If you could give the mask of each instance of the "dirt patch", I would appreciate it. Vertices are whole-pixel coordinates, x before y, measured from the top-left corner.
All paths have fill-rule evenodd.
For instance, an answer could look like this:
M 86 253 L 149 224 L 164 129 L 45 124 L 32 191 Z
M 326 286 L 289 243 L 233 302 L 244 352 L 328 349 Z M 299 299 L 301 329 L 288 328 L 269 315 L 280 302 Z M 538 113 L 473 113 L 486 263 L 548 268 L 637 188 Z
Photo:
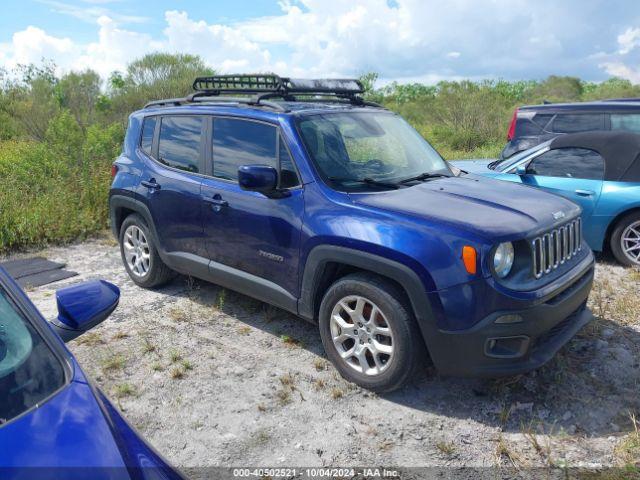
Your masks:
M 597 265 L 596 286 L 589 302 L 598 319 L 569 344 L 549 365 L 534 373 L 498 381 L 440 378 L 427 369 L 403 390 L 382 397 L 343 381 L 324 357 L 317 328 L 283 311 L 214 285 L 180 276 L 158 292 L 139 289 L 129 280 L 121 264 L 117 246 L 110 240 L 94 240 L 45 252 L 48 259 L 65 263 L 81 276 L 29 291 L 30 296 L 47 317 L 55 315 L 54 289 L 88 278 L 105 278 L 122 288 L 121 303 L 113 316 L 89 334 L 69 344 L 82 366 L 148 440 L 174 464 L 182 467 L 254 465 L 285 466 L 356 465 L 545 467 L 552 466 L 608 466 L 638 460 L 637 424 L 632 420 L 640 411 L 640 274 L 603 261 Z

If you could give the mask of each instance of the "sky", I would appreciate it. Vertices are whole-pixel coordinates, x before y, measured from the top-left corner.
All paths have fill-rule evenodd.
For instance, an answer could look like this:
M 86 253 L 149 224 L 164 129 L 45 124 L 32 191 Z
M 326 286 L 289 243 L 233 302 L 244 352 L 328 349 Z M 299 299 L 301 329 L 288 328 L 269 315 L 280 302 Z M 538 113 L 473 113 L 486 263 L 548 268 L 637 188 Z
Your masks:
M 17 65 L 52 60 L 62 72 L 92 68 L 106 78 L 114 70 L 124 71 L 128 62 L 147 53 L 159 51 L 198 54 L 219 73 L 273 72 L 290 77 L 332 77 L 356 76 L 366 72 L 377 72 L 382 81 L 435 83 L 446 79 L 542 79 L 552 74 L 577 76 L 586 80 L 601 81 L 615 75 L 640 84 L 640 0 L 221 0 L 3 0 L 0 21 L 0 66 L 10 70 Z

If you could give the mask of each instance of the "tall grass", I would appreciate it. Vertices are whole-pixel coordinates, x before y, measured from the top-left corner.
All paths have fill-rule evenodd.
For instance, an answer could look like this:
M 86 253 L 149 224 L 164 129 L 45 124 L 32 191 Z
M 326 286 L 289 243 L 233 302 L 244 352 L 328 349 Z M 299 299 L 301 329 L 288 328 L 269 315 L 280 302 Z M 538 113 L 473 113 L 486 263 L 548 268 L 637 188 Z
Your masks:
M 39 246 L 52 242 L 62 242 L 85 237 L 107 226 L 107 196 L 110 180 L 110 164 L 119 152 L 123 134 L 121 126 L 117 123 L 107 127 L 92 126 L 83 134 L 69 114 L 64 112 L 50 123 L 47 137 L 43 142 L 21 141 L 10 141 L 0 142 L 0 252 L 31 246 Z

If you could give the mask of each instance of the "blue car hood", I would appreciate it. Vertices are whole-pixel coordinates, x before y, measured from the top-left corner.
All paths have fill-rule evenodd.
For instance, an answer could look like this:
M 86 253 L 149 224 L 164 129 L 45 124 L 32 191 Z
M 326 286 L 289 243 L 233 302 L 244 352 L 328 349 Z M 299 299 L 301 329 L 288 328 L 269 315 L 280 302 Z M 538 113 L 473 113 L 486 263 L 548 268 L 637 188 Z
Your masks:
M 434 179 L 411 187 L 383 192 L 360 194 L 351 194 L 353 201 L 358 204 L 421 218 L 438 225 L 449 225 L 462 231 L 469 231 L 491 242 L 505 239 L 519 239 L 550 228 L 580 214 L 580 207 L 566 199 L 534 188 L 475 175 L 470 174 L 456 177 Z M 563 211 L 564 217 L 560 220 L 554 220 L 554 214 Z
M 7 468 L 19 473 L 17 469 L 46 467 L 53 475 L 57 468 L 79 467 L 92 469 L 91 476 L 95 479 L 122 478 L 125 465 L 120 451 L 105 417 L 89 385 L 78 381 L 72 381 L 53 397 L 34 410 L 0 428 L 0 470 Z M 25 474 L 27 479 L 29 470 L 25 470 Z M 19 474 L 14 478 L 22 478 Z

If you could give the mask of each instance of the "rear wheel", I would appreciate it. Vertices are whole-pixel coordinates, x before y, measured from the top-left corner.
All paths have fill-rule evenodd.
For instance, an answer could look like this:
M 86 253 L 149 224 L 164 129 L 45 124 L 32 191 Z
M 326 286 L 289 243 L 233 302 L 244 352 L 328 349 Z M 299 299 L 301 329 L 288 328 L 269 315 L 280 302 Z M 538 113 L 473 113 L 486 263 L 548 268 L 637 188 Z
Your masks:
M 616 225 L 612 233 L 610 242 L 612 252 L 617 260 L 622 264 L 628 266 L 640 266 L 640 212 L 633 212 L 621 219 Z
M 368 389 L 379 392 L 391 391 L 401 387 L 412 375 L 424 351 L 424 347 L 416 323 L 404 301 L 402 293 L 393 283 L 371 274 L 359 273 L 346 276 L 332 285 L 326 293 L 321 303 L 319 323 L 321 336 L 327 356 L 344 378 Z
M 158 287 L 166 283 L 176 274 L 166 266 L 160 257 L 154 244 L 148 227 L 140 215 L 132 214 L 125 219 L 120 230 L 120 247 L 122 260 L 130 277 L 137 285 L 147 288 Z

